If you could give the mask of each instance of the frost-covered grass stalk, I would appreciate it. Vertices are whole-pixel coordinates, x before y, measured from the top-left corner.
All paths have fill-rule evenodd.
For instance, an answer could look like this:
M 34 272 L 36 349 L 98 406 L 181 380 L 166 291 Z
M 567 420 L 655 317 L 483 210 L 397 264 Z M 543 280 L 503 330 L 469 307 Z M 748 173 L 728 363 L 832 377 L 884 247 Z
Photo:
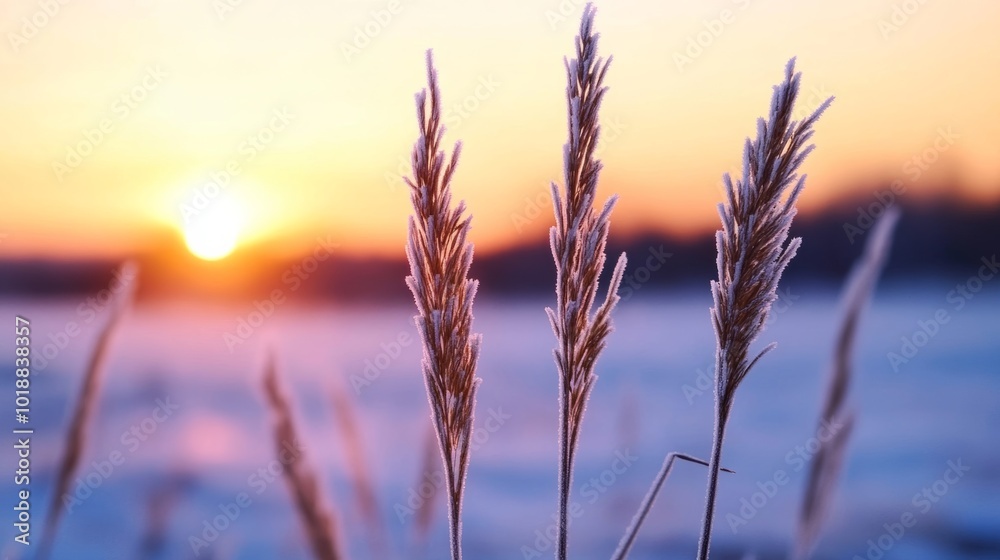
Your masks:
M 594 156 L 599 134 L 598 113 L 606 89 L 602 84 L 610 59 L 605 63 L 597 55 L 597 35 L 593 33 L 594 7 L 588 4 L 583 14 L 579 34 L 576 40 L 576 58 L 566 62 L 569 140 L 564 147 L 565 192 L 561 195 L 557 186 L 552 184 L 555 224 L 550 233 L 550 244 L 556 267 L 556 309 L 546 308 L 558 345 L 554 352 L 560 380 L 559 526 L 556 556 L 561 560 L 567 557 L 568 508 L 574 456 L 587 400 L 596 378 L 593 367 L 611 329 L 610 314 L 619 298 L 617 293 L 626 262 L 624 254 L 618 259 L 604 303 L 592 314 L 598 288 L 598 281 L 606 259 L 605 249 L 609 228 L 609 218 L 616 198 L 608 200 L 599 215 L 593 207 L 601 164 Z
M 428 111 L 427 89 L 415 95 L 420 136 L 412 154 L 412 178 L 405 178 L 410 188 L 414 214 L 410 217 L 407 255 L 411 271 L 406 281 L 415 299 L 418 314 L 415 319 L 422 340 L 423 352 L 422 368 L 434 424 L 444 464 L 449 497 L 450 544 L 453 559 L 461 559 L 461 507 L 472 432 L 476 389 L 479 382 L 475 374 L 481 339 L 480 335 L 471 333 L 473 317 L 472 307 L 478 283 L 467 276 L 473 257 L 473 245 L 467 240 L 471 217 L 466 217 L 464 202 L 452 208 L 450 184 L 462 147 L 458 143 L 446 166 L 444 151 L 439 148 L 445 128 L 441 127 L 440 97 L 431 51 L 427 51 L 427 73 L 430 95 Z
M 714 300 L 711 316 L 717 340 L 715 386 L 715 421 L 713 446 L 710 462 L 706 505 L 698 553 L 699 560 L 708 559 L 724 433 L 737 389 L 757 361 L 776 345 L 771 343 L 751 359 L 748 350 L 764 327 L 783 271 L 798 249 L 801 239 L 788 240 L 788 232 L 796 211 L 794 205 L 805 183 L 805 176 L 799 176 L 797 171 L 814 146 L 807 144 L 813 133 L 812 126 L 833 100 L 828 99 L 812 114 L 800 122 L 792 121 L 792 115 L 800 83 L 800 74 L 794 73 L 794 58 L 787 63 L 784 83 L 775 87 L 768 120 L 758 119 L 756 140 L 747 139 L 744 148 L 743 178 L 735 183 L 727 173 L 724 177 L 728 201 L 718 206 L 723 228 L 716 234 L 718 280 L 710 284 Z
M 841 302 L 842 316 L 835 342 L 828 383 L 820 416 L 820 426 L 826 425 L 833 435 L 827 442 L 823 442 L 812 460 L 799 517 L 793 559 L 806 560 L 813 552 L 829 509 L 846 453 L 846 445 L 853 427 L 855 414 L 847 408 L 846 403 L 852 375 L 851 361 L 860 316 L 870 298 L 891 249 L 893 231 L 900 214 L 896 207 L 890 207 L 879 220 L 869 236 L 862 256 L 856 264 L 845 286 Z
M 317 475 L 308 465 L 304 457 L 300 454 L 291 461 L 284 463 L 284 477 L 292 496 L 315 560 L 338 560 L 344 557 L 339 547 L 340 540 L 336 526 L 336 518 L 331 507 L 324 498 Z M 268 355 L 264 379 L 264 390 L 267 401 L 274 415 L 273 442 L 276 454 L 279 458 L 290 449 L 297 449 L 301 440 L 293 416 L 292 406 L 279 380 L 276 363 L 272 355 Z
M 67 435 L 59 464 L 54 490 L 45 520 L 43 535 L 36 559 L 47 560 L 53 547 L 64 507 L 71 505 L 73 499 L 68 492 L 74 475 L 85 453 L 90 426 L 96 409 L 108 354 L 113 336 L 123 316 L 131 306 L 137 284 L 138 266 L 133 262 L 126 262 L 120 269 L 117 278 L 130 279 L 114 304 L 109 319 L 101 331 L 84 373 L 84 380 L 68 425 Z

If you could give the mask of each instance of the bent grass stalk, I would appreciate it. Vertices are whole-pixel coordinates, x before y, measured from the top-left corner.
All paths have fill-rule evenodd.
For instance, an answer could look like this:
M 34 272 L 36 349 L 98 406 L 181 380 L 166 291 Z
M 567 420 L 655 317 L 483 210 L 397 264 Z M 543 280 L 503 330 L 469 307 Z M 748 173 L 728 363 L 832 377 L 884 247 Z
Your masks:
M 57 473 L 55 486 L 45 520 L 43 535 L 37 556 L 38 560 L 47 560 L 51 552 L 65 504 L 60 502 L 68 491 L 74 474 L 86 450 L 89 429 L 97 402 L 112 338 L 123 316 L 132 304 L 139 267 L 133 262 L 126 262 L 120 269 L 119 278 L 133 278 L 132 282 L 127 284 L 112 308 L 111 315 L 100 334 L 85 371 L 83 384 L 76 402 L 74 411 L 70 418 L 68 431 Z
M 893 231 L 900 213 L 896 207 L 890 206 L 875 225 L 866 243 L 863 254 L 854 267 L 845 285 L 841 303 L 842 317 L 835 341 L 828 382 L 819 421 L 820 425 L 826 424 L 840 427 L 829 441 L 823 443 L 812 459 L 801 507 L 792 558 L 796 560 L 806 560 L 814 550 L 831 505 L 835 487 L 846 455 L 846 445 L 853 427 L 855 414 L 845 406 L 852 375 L 851 361 L 860 317 L 870 299 L 891 249 Z
M 427 76 L 430 99 L 426 88 L 416 95 L 419 136 L 412 155 L 413 178 L 405 178 L 410 188 L 414 214 L 410 217 L 407 253 L 411 274 L 405 280 L 414 297 L 418 312 L 415 321 L 422 339 L 423 353 L 422 368 L 434 425 L 442 455 L 449 495 L 450 546 L 453 560 L 461 559 L 461 510 L 472 432 L 476 390 L 480 380 L 475 375 L 481 340 L 480 335 L 471 333 L 473 317 L 472 308 L 478 284 L 467 277 L 473 257 L 473 245 L 467 241 L 472 216 L 466 217 L 464 201 L 452 209 L 450 183 L 460 155 L 461 144 L 457 144 L 446 167 L 444 150 L 439 149 L 445 128 L 441 125 L 440 94 L 431 51 L 427 51 Z
M 627 556 L 636 539 L 639 529 L 646 518 L 658 494 L 670 473 L 675 459 L 679 459 L 706 466 L 710 465 L 707 461 L 685 454 L 672 452 L 667 455 L 661 468 L 640 506 L 629 527 L 612 556 L 612 560 L 624 560 Z M 731 469 L 724 468 L 720 469 L 725 472 L 734 473 Z
M 554 352 L 559 376 L 560 393 L 559 458 L 559 526 L 556 558 L 566 560 L 568 544 L 568 510 L 574 457 L 586 404 L 596 378 L 594 366 L 611 330 L 610 313 L 619 299 L 617 294 L 627 259 L 622 253 L 614 270 L 604 303 L 592 315 L 592 308 L 598 291 L 598 281 L 606 259 L 605 248 L 609 230 L 609 218 L 616 200 L 613 196 L 598 215 L 593 207 L 601 163 L 594 155 L 600 131 L 598 113 L 606 88 L 603 83 L 610 59 L 606 62 L 597 56 L 598 35 L 593 33 L 594 7 L 589 4 L 584 10 L 576 43 L 576 58 L 567 62 L 568 141 L 564 148 L 564 169 L 565 191 L 561 197 L 558 186 L 551 184 L 556 225 L 550 229 L 550 245 L 556 268 L 556 309 L 545 308 L 558 344 Z
M 711 283 L 714 305 L 710 313 L 717 340 L 715 386 L 714 438 L 709 470 L 705 512 L 697 556 L 699 560 L 708 560 L 723 441 L 736 390 L 759 359 L 776 346 L 773 342 L 750 360 L 749 349 L 764 327 L 783 272 L 802 242 L 797 238 L 787 242 L 788 231 L 796 212 L 795 203 L 805 183 L 805 176 L 798 177 L 798 169 L 814 147 L 806 144 L 813 134 L 812 127 L 833 99 L 828 99 L 800 123 L 792 120 L 794 105 L 799 90 L 800 74 L 794 73 L 794 58 L 787 63 L 784 83 L 775 87 L 768 120 L 758 119 L 756 141 L 747 139 L 744 148 L 743 177 L 734 184 L 728 173 L 724 177 L 728 202 L 718 205 L 723 228 L 716 234 L 718 280 Z

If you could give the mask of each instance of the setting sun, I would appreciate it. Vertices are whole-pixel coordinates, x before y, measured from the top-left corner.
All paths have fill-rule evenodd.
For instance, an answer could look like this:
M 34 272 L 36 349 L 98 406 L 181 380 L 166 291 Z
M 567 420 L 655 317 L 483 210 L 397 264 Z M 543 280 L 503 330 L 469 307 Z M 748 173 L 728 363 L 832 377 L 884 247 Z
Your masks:
M 242 215 L 237 206 L 229 199 L 221 199 L 213 202 L 210 206 L 191 218 L 182 228 L 186 245 L 192 254 L 204 260 L 219 260 L 231 254 L 238 244 L 238 240 L 242 224 Z

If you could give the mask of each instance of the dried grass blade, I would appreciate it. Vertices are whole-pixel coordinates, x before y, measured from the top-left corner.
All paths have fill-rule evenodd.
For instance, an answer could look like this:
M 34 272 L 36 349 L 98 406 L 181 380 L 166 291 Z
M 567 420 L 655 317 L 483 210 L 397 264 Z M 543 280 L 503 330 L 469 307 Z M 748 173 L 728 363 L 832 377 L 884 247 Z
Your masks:
M 112 338 L 123 316 L 132 305 L 139 267 L 131 261 L 121 267 L 115 276 L 124 280 L 124 289 L 115 302 L 108 320 L 98 337 L 93 353 L 90 357 L 84 375 L 84 380 L 70 420 L 65 444 L 59 464 L 54 489 L 45 521 L 43 534 L 37 558 L 41 560 L 47 560 L 51 552 L 63 510 L 61 501 L 68 491 L 74 474 L 86 450 L 88 432 L 97 403 Z

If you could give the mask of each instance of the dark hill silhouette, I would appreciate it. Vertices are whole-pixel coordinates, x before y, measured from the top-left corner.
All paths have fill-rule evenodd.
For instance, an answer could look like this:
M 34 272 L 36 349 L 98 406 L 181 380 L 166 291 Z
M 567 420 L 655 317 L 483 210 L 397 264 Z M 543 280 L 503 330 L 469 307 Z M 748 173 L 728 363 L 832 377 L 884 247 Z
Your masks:
M 301 260 L 261 259 L 245 252 L 220 263 L 205 263 L 188 256 L 182 248 L 175 247 L 168 260 L 160 253 L 137 256 L 143 269 L 140 297 L 178 294 L 210 296 L 214 298 L 257 298 L 278 288 L 295 298 L 328 298 L 342 301 L 403 300 L 411 298 L 401 279 L 409 271 L 401 250 L 400 259 L 366 258 L 338 255 L 324 261 L 301 282 L 294 284 L 287 272 Z M 968 275 L 976 272 L 981 258 L 1000 253 L 1000 205 L 969 206 L 937 201 L 905 206 L 885 275 L 887 282 L 911 280 L 934 275 Z M 669 286 L 705 286 L 715 275 L 715 242 L 710 233 L 685 241 L 655 232 L 624 239 L 612 237 L 609 243 L 609 261 L 625 250 L 630 259 L 625 285 L 646 292 Z M 856 206 L 845 204 L 819 215 L 797 217 L 791 235 L 803 237 L 803 247 L 786 272 L 787 279 L 826 282 L 839 285 L 860 252 L 870 223 L 864 212 L 871 200 Z M 9 260 L 1 264 L 0 293 L 39 296 L 94 292 L 105 287 L 117 262 L 104 261 Z M 520 246 L 489 254 L 477 254 L 471 275 L 480 280 L 480 294 L 495 296 L 552 293 L 555 275 L 546 239 L 539 239 L 537 244 Z M 240 283 L 220 285 L 226 277 L 240 276 Z M 241 265 L 247 273 L 224 272 Z M 175 262 L 173 268 L 162 263 Z

